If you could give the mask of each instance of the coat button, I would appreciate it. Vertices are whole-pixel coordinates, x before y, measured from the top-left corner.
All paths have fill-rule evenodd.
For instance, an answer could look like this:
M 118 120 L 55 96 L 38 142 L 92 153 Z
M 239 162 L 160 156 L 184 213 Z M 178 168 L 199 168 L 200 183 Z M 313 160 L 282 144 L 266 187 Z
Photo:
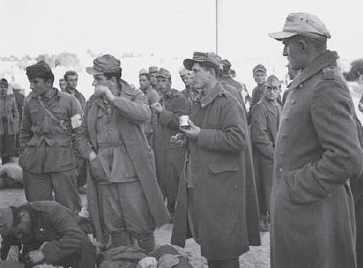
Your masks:
M 283 168 L 279 168 L 279 171 L 282 172 L 283 172 Z
M 282 136 L 283 139 L 286 139 L 287 138 L 287 134 L 283 133 Z
M 303 84 L 299 84 L 299 86 L 297 87 L 302 88 L 303 86 Z
M 295 100 L 291 100 L 291 104 L 296 104 L 296 101 Z
M 280 154 L 282 157 L 284 154 L 284 152 L 281 151 Z

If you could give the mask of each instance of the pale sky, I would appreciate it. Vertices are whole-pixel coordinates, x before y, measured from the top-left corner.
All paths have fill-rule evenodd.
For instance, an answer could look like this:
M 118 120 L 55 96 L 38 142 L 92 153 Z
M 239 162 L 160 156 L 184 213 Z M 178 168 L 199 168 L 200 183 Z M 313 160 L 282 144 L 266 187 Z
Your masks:
M 25 54 L 36 55 L 42 53 L 57 53 L 65 51 L 73 53 L 85 52 L 88 48 L 96 52 L 121 54 L 125 52 L 148 54 L 153 53 L 168 57 L 190 57 L 193 51 L 215 51 L 215 0 L 64 0 L 0 0 L 0 26 L 2 37 L 2 43 L 0 47 L 0 55 L 5 56 L 11 55 L 20 56 Z M 268 37 L 267 33 L 281 30 L 288 13 L 301 11 L 315 14 L 326 24 L 332 36 L 328 46 L 339 53 L 342 58 L 354 59 L 363 57 L 363 35 L 362 10 L 363 2 L 359 0 L 331 1 L 307 0 L 303 1 L 285 0 L 261 0 L 257 1 L 229 0 L 220 0 L 221 8 L 219 55 L 226 58 L 238 58 L 267 56 L 282 57 L 282 44 Z

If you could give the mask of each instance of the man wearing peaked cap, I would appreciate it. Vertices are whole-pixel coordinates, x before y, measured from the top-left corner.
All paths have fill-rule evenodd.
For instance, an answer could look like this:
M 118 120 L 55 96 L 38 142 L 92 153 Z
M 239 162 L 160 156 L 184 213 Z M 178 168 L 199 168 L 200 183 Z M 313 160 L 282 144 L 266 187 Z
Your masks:
M 257 85 L 256 86 L 252 91 L 251 103 L 250 107 L 250 111 L 252 111 L 253 106 L 257 103 L 258 103 L 261 98 L 263 95 L 265 86 L 264 85 L 267 75 L 266 73 L 267 71 L 264 65 L 260 64 L 257 64 L 253 69 L 253 77 Z
M 193 71 L 193 81 L 195 86 L 202 90 L 193 103 L 188 128 L 181 128 L 176 142 L 177 146 L 188 146 L 185 167 L 180 183 L 174 226 L 171 241 L 173 245 L 184 246 L 188 228 L 194 239 L 200 244 L 202 256 L 206 257 L 209 268 L 235 268 L 239 267 L 238 257 L 248 251 L 250 245 L 260 245 L 260 236 L 258 224 L 258 214 L 256 190 L 255 186 L 247 123 L 245 113 L 238 101 L 219 81 L 220 57 L 212 53 L 195 52 L 192 59 L 185 59 L 183 63 L 185 68 Z
M 292 69 L 301 71 L 299 75 L 291 82 L 281 118 L 281 123 L 276 137 L 275 150 L 273 188 L 271 196 L 271 266 L 280 268 L 327 267 L 331 268 L 346 267 L 357 267 L 356 258 L 356 235 L 354 205 L 350 188 L 355 180 L 361 180 L 360 176 L 363 168 L 363 152 L 360 142 L 361 134 L 349 88 L 340 71 L 337 62 L 338 56 L 336 52 L 327 49 L 327 40 L 330 35 L 325 25 L 317 16 L 306 13 L 291 13 L 286 20 L 282 32 L 268 34 L 273 38 L 284 43 L 283 53 Z M 362 244 L 357 243 L 357 252 L 362 253 Z M 362 259 L 358 258 L 358 266 L 363 266 Z M 361 221 L 357 226 L 362 226 Z
M 179 116 L 189 114 L 187 102 L 185 98 L 178 90 L 171 88 L 171 77 L 170 72 L 166 69 L 160 68 L 158 73 L 156 74 L 157 90 L 161 98 L 159 102 L 151 106 L 158 116 L 158 123 L 155 130 L 155 147 L 154 145 L 156 171 L 159 184 L 164 196 L 167 201 L 167 207 L 172 217 L 174 216 L 175 208 L 175 204 L 177 197 L 180 175 L 182 170 L 185 153 L 185 149 L 174 148 L 170 146 L 169 142 L 172 136 L 179 132 Z
M 145 69 L 143 69 L 139 71 L 139 80 L 140 88 L 144 93 L 148 103 L 151 108 L 151 105 L 156 103 L 159 101 L 160 97 L 156 90 L 152 88 L 150 75 Z M 152 109 L 151 112 L 151 116 L 148 121 L 149 122 L 145 123 L 144 130 L 145 133 L 148 141 L 151 147 L 154 149 L 154 135 L 155 129 L 157 122 L 157 115 L 154 109 Z
M 54 75 L 48 64 L 43 61 L 37 63 L 26 68 L 26 74 L 30 83 L 31 92 L 24 102 L 22 123 L 20 133 L 20 156 L 19 163 L 23 170 L 24 189 L 26 197 L 29 202 L 43 200 L 52 200 L 54 195 L 55 200 L 76 213 L 81 211 L 81 200 L 77 191 L 76 166 L 73 144 L 73 140 L 76 130 L 81 124 L 82 109 L 76 98 L 68 93 L 62 92 L 53 87 Z
M 186 99 L 188 103 L 188 110 L 190 111 L 192 105 L 193 99 L 194 101 L 195 96 L 198 92 L 194 89 L 193 81 L 192 80 L 191 71 L 188 70 L 183 67 L 179 71 L 180 76 L 182 80 L 185 85 L 185 89 L 181 91 L 181 95 L 182 93 Z
M 149 105 L 142 91 L 131 89 L 130 85 L 121 78 L 121 70 L 120 61 L 111 55 L 105 55 L 94 59 L 92 67 L 86 67 L 87 72 L 93 75 L 94 80 L 92 84 L 95 88 L 95 92 L 87 102 L 81 126 L 76 139 L 79 151 L 89 163 L 89 177 L 87 181 L 88 192 L 87 196 L 89 207 L 90 215 L 94 224 L 97 238 L 100 243 L 104 243 L 104 233 L 109 234 L 114 247 L 131 245 L 130 236 L 137 239 L 138 245 L 146 251 L 152 251 L 155 245 L 154 230 L 156 226 L 160 226 L 169 221 L 169 216 L 165 207 L 162 195 L 157 183 L 154 166 L 154 158 L 144 132 L 144 124 L 152 117 Z
M 156 75 L 158 72 L 158 67 L 154 66 L 150 66 L 149 68 L 150 80 L 151 85 L 153 89 L 156 89 Z

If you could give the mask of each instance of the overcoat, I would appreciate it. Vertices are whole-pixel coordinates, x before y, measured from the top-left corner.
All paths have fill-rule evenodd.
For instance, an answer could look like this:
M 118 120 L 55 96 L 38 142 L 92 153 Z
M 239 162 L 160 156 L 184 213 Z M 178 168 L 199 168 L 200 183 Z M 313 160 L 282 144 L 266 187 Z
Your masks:
M 296 77 L 291 84 L 283 111 L 280 128 L 276 139 L 274 175 L 271 203 L 271 261 L 272 267 L 281 268 L 327 268 L 356 267 L 355 246 L 355 220 L 352 194 L 349 184 L 349 178 L 356 178 L 362 173 L 363 153 L 358 138 L 357 128 L 354 117 L 354 107 L 348 87 L 343 78 L 336 62 L 338 56 L 336 52 L 328 51 L 319 56 Z
M 158 181 L 164 197 L 167 197 L 168 201 L 174 204 L 177 198 L 177 194 L 181 171 L 182 171 L 184 158 L 186 151 L 184 148 L 180 148 L 170 147 L 170 140 L 171 136 L 179 132 L 179 116 L 189 114 L 187 101 L 184 96 L 175 89 L 172 89 L 164 95 L 159 101 L 163 105 L 164 109 L 159 115 L 158 122 L 155 129 L 154 146 L 156 172 Z
M 3 120 L 0 120 L 0 136 L 3 135 L 14 135 L 19 133 L 19 115 L 15 98 L 13 94 L 12 94 L 0 98 L 0 106 L 1 116 L 3 116 L 3 112 L 6 116 L 7 128 L 7 133 L 5 133 L 5 129 L 3 125 Z
M 260 213 L 262 215 L 266 215 L 266 213 L 270 211 L 270 197 L 272 186 L 274 159 L 275 142 L 280 120 L 280 118 L 282 111 L 282 106 L 276 101 L 276 105 L 263 96 L 257 104 L 253 106 L 251 113 L 251 121 L 250 125 L 251 133 L 251 137 L 253 148 L 253 157 L 255 174 Z
M 169 215 L 164 204 L 162 194 L 157 183 L 155 172 L 154 155 L 143 131 L 143 123 L 150 119 L 151 112 L 143 92 L 139 90 L 133 90 L 125 81 L 121 80 L 122 89 L 120 97 L 117 97 L 112 106 L 118 114 L 117 126 L 123 142 L 135 168 L 137 176 L 141 183 L 152 216 L 157 226 L 160 226 L 170 221 Z M 97 112 L 104 100 L 92 95 L 86 105 L 83 119 L 76 139 L 77 147 L 84 158 L 88 160 L 92 148 L 97 152 L 96 127 Z M 97 186 L 89 171 L 87 173 L 87 197 L 91 219 L 95 226 L 97 239 L 102 243 L 104 236 L 103 223 L 99 216 L 97 190 Z
M 175 219 L 175 223 L 172 234 L 172 244 L 184 247 L 186 235 L 186 180 L 190 181 L 193 186 L 193 203 L 197 218 L 197 231 L 202 255 L 208 259 L 221 260 L 235 258 L 249 250 L 249 245 L 260 245 L 260 240 L 258 222 L 258 213 L 256 192 L 250 151 L 246 154 L 247 150 L 250 150 L 250 142 L 245 113 L 235 97 L 225 90 L 219 82 L 202 100 L 195 100 L 192 107 L 191 120 L 195 125 L 201 128 L 198 140 L 189 139 L 189 148 L 188 167 L 184 173 L 189 177 L 183 176 L 179 190 Z

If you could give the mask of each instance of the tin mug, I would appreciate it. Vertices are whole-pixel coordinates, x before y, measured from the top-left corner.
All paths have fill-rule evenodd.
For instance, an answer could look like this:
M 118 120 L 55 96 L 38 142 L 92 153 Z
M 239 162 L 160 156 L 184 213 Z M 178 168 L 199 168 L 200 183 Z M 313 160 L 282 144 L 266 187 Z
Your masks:
M 179 125 L 181 128 L 188 129 L 190 127 L 188 123 L 189 117 L 189 115 L 182 115 L 180 116 L 179 117 Z

